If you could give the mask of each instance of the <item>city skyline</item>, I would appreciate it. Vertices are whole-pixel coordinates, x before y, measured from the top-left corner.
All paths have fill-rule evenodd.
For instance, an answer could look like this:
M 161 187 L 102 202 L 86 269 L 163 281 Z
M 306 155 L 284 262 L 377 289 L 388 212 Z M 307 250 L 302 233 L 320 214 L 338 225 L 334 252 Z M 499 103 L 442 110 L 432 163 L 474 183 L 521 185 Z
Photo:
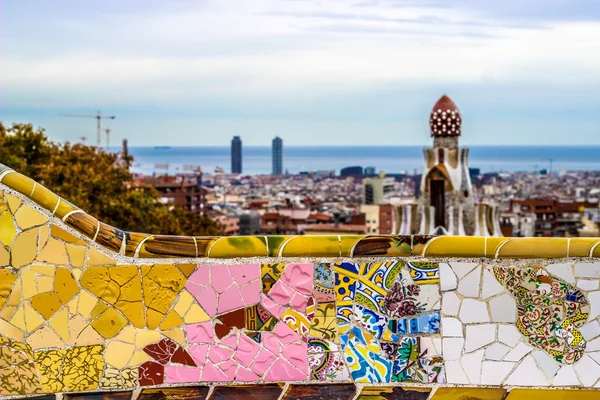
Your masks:
M 597 134 L 600 84 L 600 3 L 588 0 L 539 0 L 498 2 L 464 0 L 442 1 L 385 0 L 327 2 L 268 0 L 255 1 L 147 2 L 88 1 L 84 3 L 61 0 L 49 3 L 10 2 L 2 5 L 0 20 L 3 48 L 0 61 L 2 96 L 0 118 L 4 123 L 25 122 L 44 127 L 55 141 L 79 141 L 80 136 L 95 137 L 94 121 L 58 117 L 64 113 L 94 114 L 97 110 L 117 117 L 105 126 L 112 129 L 113 144 L 126 137 L 132 145 L 226 145 L 229 137 L 242 134 L 248 146 L 266 143 L 277 134 L 289 145 L 426 145 L 431 100 L 446 94 L 452 97 L 466 116 L 463 127 L 464 145 L 503 144 L 546 144 L 600 144 Z

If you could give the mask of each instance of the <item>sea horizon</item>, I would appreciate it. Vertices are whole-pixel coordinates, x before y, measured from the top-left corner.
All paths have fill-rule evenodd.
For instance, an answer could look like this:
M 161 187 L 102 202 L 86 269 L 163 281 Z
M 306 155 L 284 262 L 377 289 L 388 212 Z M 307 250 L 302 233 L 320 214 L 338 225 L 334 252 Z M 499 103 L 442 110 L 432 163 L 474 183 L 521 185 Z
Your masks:
M 383 146 L 379 145 L 359 146 L 355 145 L 329 146 L 284 146 L 284 171 L 294 174 L 304 171 L 325 171 L 334 170 L 337 175 L 342 168 L 352 166 L 375 167 L 376 171 L 382 170 L 390 174 L 420 172 L 423 167 L 423 149 L 431 146 L 405 145 Z M 600 145 L 530 145 L 471 145 L 466 147 L 470 149 L 469 158 L 469 167 L 478 168 L 483 172 L 505 172 L 549 170 L 600 170 Z M 229 173 L 231 167 L 230 146 L 158 146 L 131 146 L 128 151 L 134 158 L 133 172 L 146 174 L 189 172 L 199 166 L 205 173 L 212 173 L 218 166 Z M 270 174 L 272 166 L 271 155 L 271 146 L 255 146 L 243 146 L 243 173 L 249 175 Z M 121 149 L 113 146 L 110 151 L 118 151 Z

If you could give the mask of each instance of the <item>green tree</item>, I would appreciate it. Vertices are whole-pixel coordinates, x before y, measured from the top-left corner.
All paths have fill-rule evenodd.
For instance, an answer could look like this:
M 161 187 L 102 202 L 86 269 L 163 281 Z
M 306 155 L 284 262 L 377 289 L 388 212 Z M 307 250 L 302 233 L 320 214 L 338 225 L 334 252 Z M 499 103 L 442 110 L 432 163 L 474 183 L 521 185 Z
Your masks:
M 190 235 L 219 235 L 221 231 L 218 224 L 206 217 L 179 207 L 171 209 L 159 202 L 159 193 L 153 188 L 132 188 L 133 176 L 130 169 L 133 161 L 132 157 L 123 157 L 81 144 L 55 143 L 49 140 L 42 129 L 35 129 L 29 124 L 15 124 L 7 128 L 0 122 L 0 162 L 32 178 L 100 220 L 121 229 L 134 232 L 145 232 L 157 234 Z

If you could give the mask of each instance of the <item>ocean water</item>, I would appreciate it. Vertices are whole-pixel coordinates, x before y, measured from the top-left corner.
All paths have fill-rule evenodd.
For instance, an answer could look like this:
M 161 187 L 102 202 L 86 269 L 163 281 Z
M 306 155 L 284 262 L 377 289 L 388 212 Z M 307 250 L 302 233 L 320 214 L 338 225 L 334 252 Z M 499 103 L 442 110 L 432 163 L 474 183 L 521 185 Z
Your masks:
M 358 147 L 337 146 L 333 147 L 301 147 L 284 147 L 284 169 L 292 173 L 309 170 L 335 170 L 338 174 L 340 169 L 349 166 L 375 167 L 377 171 L 382 170 L 388 173 L 412 172 L 416 169 L 421 172 L 423 165 L 422 146 L 388 146 Z M 484 172 L 519 171 L 531 171 L 543 169 L 563 170 L 600 170 L 600 146 L 470 146 L 469 167 L 479 168 Z M 218 166 L 229 172 L 231 167 L 230 147 L 130 147 L 130 152 L 134 157 L 134 171 L 149 174 L 156 172 L 165 172 L 174 173 L 192 170 L 199 166 L 204 172 L 211 173 Z M 272 168 L 271 147 L 258 147 L 244 146 L 243 151 L 243 172 L 248 175 L 269 174 Z

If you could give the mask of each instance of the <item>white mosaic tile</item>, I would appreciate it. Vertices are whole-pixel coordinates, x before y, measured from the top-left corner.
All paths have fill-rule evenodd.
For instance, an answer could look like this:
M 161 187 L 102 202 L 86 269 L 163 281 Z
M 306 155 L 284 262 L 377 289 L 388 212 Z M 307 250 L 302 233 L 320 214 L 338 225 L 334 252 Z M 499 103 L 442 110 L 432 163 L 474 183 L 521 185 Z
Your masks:
M 442 354 L 442 339 L 440 338 L 434 337 L 433 339 L 432 337 L 432 342 L 435 348 L 436 352 L 436 354 Z
M 543 374 L 537 366 L 532 356 L 527 356 L 516 368 L 510 375 L 505 382 L 505 385 L 512 386 L 548 386 L 548 382 Z
M 594 384 L 600 377 L 600 367 L 589 355 L 585 354 L 579 361 L 574 364 L 575 371 L 577 374 L 581 382 L 585 386 L 590 386 Z
M 597 338 L 593 340 L 587 342 L 586 348 L 586 352 L 600 351 L 600 338 Z
M 446 379 L 447 383 L 456 384 L 469 384 L 469 381 L 458 360 L 454 360 L 452 361 L 445 361 L 445 365 Z
M 498 361 L 502 360 L 507 353 L 512 349 L 504 344 L 499 343 L 495 343 L 490 346 L 486 348 L 485 355 L 485 359 L 489 360 Z
M 442 295 L 442 314 L 452 316 L 457 316 L 460 307 L 461 301 L 457 295 L 453 292 L 447 292 Z
M 508 294 L 504 294 L 489 301 L 489 305 L 491 314 L 491 318 L 492 322 L 515 322 L 516 320 L 517 311 L 516 302 L 513 297 Z
M 460 281 L 458 285 L 458 291 L 463 297 L 478 298 L 479 294 L 481 278 L 481 266 L 479 266 L 465 276 Z
M 588 352 L 590 353 L 585 353 L 588 354 L 595 362 L 600 364 L 600 352 Z
M 481 379 L 480 383 L 486 385 L 500 385 L 504 380 L 509 373 L 513 370 L 516 363 L 508 362 L 483 361 L 482 364 Z
M 505 361 L 511 361 L 515 362 L 519 361 L 525 356 L 533 350 L 533 347 L 528 345 L 524 342 L 520 342 L 517 346 L 512 349 L 504 358 Z
M 466 324 L 470 323 L 474 323 L 489 322 L 490 319 L 486 302 L 476 300 L 472 299 L 464 299 L 461 306 L 459 316 L 462 322 Z
M 419 341 L 420 352 L 426 357 L 439 356 L 441 355 L 441 351 L 440 350 L 439 352 L 434 343 L 434 338 L 428 337 L 422 337 Z
M 577 282 L 577 287 L 585 291 L 591 291 L 598 290 L 600 283 L 600 282 L 596 280 L 592 280 L 580 279 Z
M 453 270 L 455 273 L 458 279 L 461 279 L 471 271 L 477 266 L 480 264 L 476 263 L 451 263 L 450 265 Z
M 481 365 L 483 358 L 484 354 L 484 350 L 482 348 L 481 350 L 462 356 L 460 362 L 471 384 L 478 384 L 480 380 L 481 369 Z
M 555 276 L 560 278 L 568 283 L 575 284 L 576 281 L 573 273 L 572 264 L 552 264 L 545 268 L 549 273 Z
M 589 340 L 593 339 L 599 336 L 600 336 L 600 325 L 597 320 L 594 320 L 587 323 L 580 327 L 579 326 L 579 330 L 582 335 L 586 341 Z
M 457 277 L 448 264 L 444 263 L 440 263 L 439 268 L 440 290 L 443 291 L 455 290 L 458 284 Z
M 573 365 L 565 365 L 560 368 L 552 381 L 552 386 L 577 386 L 581 385 L 577 376 Z
M 465 340 L 462 338 L 442 338 L 442 355 L 445 361 L 459 360 L 462 352 Z
M 595 319 L 599 314 L 600 316 L 600 291 L 596 291 L 588 293 L 588 299 L 590 303 L 591 307 L 590 314 L 588 318 L 588 320 L 590 320 Z
M 498 330 L 498 337 L 499 341 L 507 345 L 512 348 L 515 347 L 517 343 L 521 340 L 522 336 L 518 329 L 513 325 L 499 325 Z
M 549 355 L 545 352 L 540 350 L 535 350 L 531 353 L 533 357 L 540 368 L 543 371 L 547 378 L 553 378 L 557 372 L 560 368 L 560 364 L 559 364 Z
M 444 337 L 463 337 L 463 325 L 458 319 L 454 318 L 450 318 L 442 317 L 441 322 L 442 333 Z
M 600 278 L 600 264 L 596 263 L 578 263 L 574 265 L 574 271 L 575 277 L 592 278 Z
M 497 294 L 505 291 L 504 287 L 500 284 L 491 272 L 484 268 L 483 274 L 482 293 L 482 299 L 485 300 Z
M 470 352 L 478 349 L 482 347 L 495 341 L 496 325 L 492 324 L 483 324 L 481 325 L 470 325 L 466 326 L 465 348 L 465 352 Z

